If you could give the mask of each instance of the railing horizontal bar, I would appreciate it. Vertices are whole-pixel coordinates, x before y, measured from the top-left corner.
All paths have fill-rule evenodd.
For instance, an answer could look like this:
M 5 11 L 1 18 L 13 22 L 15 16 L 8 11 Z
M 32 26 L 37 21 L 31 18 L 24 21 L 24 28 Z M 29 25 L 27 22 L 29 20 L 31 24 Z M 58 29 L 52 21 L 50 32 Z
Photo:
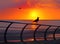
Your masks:
M 35 25 L 47 26 L 59 27 L 60 27 L 60 26 L 52 25 L 40 24 L 39 24 L 27 23 L 18 22 L 6 21 L 1 21 L 0 19 L 0 22 L 12 23 L 20 24 L 24 24 Z

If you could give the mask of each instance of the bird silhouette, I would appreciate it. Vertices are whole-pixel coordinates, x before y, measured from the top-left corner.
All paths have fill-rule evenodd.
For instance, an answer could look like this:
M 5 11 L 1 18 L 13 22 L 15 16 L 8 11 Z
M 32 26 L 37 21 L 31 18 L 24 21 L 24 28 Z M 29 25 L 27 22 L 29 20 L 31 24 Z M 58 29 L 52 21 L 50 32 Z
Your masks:
M 20 7 L 19 9 L 21 9 Z
M 39 17 L 36 17 L 38 18 L 33 21 L 34 22 L 38 22 L 39 21 Z

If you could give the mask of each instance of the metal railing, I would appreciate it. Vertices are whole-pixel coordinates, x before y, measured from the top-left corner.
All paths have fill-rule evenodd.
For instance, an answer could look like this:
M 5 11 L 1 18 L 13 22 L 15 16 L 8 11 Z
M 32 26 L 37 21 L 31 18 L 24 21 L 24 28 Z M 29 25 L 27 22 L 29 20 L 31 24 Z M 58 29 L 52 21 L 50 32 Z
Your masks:
M 43 26 L 47 26 L 49 27 L 45 30 L 44 34 L 44 38 L 45 42 L 47 39 L 46 35 L 47 37 L 47 33 L 50 27 L 57 27 L 53 33 L 53 39 L 56 40 L 55 35 L 56 31 L 58 30 L 60 26 L 50 25 L 38 24 L 26 23 L 17 22 L 5 21 L 0 21 L 0 22 L 9 23 L 9 24 L 6 28 L 4 34 L 4 42 L 7 43 L 7 39 L 6 35 L 7 37 L 7 32 L 9 28 L 13 23 L 18 24 L 25 24 L 25 25 L 22 29 L 20 34 L 20 38 L 21 42 L 24 42 L 23 39 L 22 35 L 23 37 L 23 32 L 25 28 L 29 25 L 38 25 L 34 31 L 33 37 L 35 42 L 36 40 L 37 42 L 36 38 L 35 34 L 36 36 L 36 32 L 39 28 L 39 27 Z

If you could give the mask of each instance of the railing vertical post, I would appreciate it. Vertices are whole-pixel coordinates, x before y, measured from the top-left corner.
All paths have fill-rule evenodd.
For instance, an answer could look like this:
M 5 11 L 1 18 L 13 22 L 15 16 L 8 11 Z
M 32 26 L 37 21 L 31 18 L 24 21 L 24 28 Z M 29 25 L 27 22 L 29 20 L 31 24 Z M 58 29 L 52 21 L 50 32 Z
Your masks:
M 24 29 L 26 28 L 28 24 L 26 24 L 23 28 L 20 34 L 20 35 L 21 42 L 25 42 L 23 40 L 23 37 L 22 37 Z
M 9 28 L 12 24 L 11 22 L 7 27 L 4 33 L 4 42 L 7 43 L 7 37 L 6 39 L 7 32 Z
M 45 30 L 44 35 L 44 39 L 47 40 L 46 38 L 47 34 L 46 36 L 48 29 L 52 26 L 50 26 Z
M 34 39 L 35 42 L 36 40 L 35 36 L 37 29 L 42 25 L 38 25 L 38 26 L 35 30 L 33 35 Z
M 54 32 L 53 35 L 53 39 L 56 40 L 55 35 L 56 31 L 60 28 L 58 27 L 57 27 Z

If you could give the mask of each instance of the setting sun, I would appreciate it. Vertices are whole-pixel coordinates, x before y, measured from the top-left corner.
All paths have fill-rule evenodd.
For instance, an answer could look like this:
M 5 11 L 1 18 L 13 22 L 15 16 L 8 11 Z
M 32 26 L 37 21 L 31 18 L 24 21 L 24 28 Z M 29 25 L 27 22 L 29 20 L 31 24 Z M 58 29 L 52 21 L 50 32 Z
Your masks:
M 33 20 L 37 18 L 35 17 L 39 17 L 40 20 L 60 20 L 60 7 L 59 0 L 45 0 L 47 1 L 43 0 L 9 0 L 5 1 L 5 0 L 4 1 L 0 0 L 0 20 Z
M 40 14 L 38 9 L 31 9 L 29 12 L 29 18 L 34 20 L 35 19 L 40 16 L 38 15 Z
M 38 12 L 35 10 L 36 11 L 32 10 L 30 14 L 32 18 L 36 18 L 38 16 Z

